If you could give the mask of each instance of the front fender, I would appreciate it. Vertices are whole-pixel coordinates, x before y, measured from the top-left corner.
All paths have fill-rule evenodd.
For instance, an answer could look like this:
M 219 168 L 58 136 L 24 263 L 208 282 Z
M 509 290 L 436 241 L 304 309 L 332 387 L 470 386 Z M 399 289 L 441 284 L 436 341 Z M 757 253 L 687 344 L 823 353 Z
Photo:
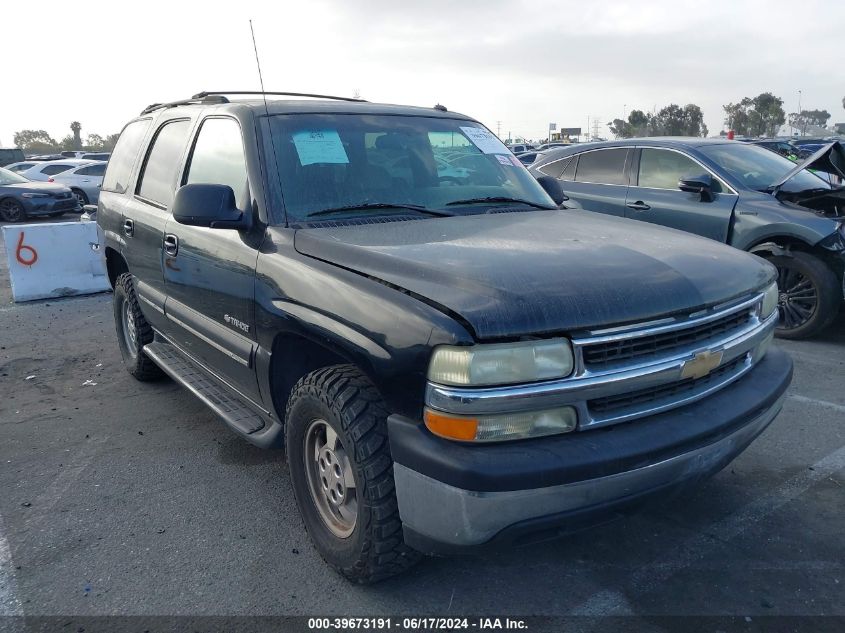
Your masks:
M 429 358 L 433 347 L 442 344 L 471 343 L 473 338 L 459 323 L 435 308 L 399 290 L 357 273 L 298 253 L 292 247 L 292 230 L 270 228 L 258 256 L 256 282 L 256 321 L 260 354 L 269 360 L 277 335 L 292 334 L 309 339 L 357 366 L 369 376 L 380 390 L 392 412 L 420 417 Z M 263 393 L 270 393 L 269 379 L 259 366 Z
M 759 194 L 750 200 L 741 200 L 736 210 L 730 244 L 735 247 L 747 251 L 760 244 L 769 241 L 777 241 L 777 238 L 788 238 L 801 241 L 812 247 L 837 232 L 837 219 L 820 216 L 805 208 L 777 201 L 767 194 Z

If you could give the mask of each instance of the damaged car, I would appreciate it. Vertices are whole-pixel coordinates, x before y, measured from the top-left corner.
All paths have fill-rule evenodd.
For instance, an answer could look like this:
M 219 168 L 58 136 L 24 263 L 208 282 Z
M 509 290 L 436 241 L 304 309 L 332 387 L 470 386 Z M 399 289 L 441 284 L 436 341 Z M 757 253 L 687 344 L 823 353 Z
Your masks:
M 807 338 L 820 332 L 834 321 L 843 299 L 843 276 L 845 269 L 845 147 L 832 141 L 799 164 L 756 145 L 729 140 L 670 137 L 634 139 L 578 145 L 551 151 L 529 168 L 536 177 L 549 176 L 559 179 L 566 193 L 586 210 L 649 222 L 704 236 L 762 256 L 778 268 L 780 322 L 776 332 L 783 338 Z

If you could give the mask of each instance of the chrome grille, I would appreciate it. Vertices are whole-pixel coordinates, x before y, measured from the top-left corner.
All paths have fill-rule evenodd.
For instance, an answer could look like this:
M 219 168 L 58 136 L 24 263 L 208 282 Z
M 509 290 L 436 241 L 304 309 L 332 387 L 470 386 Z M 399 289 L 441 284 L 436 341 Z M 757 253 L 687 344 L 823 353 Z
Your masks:
M 748 353 L 724 364 L 702 378 L 690 378 L 668 384 L 588 401 L 587 405 L 594 417 L 608 417 L 610 413 L 617 414 L 623 411 L 634 410 L 645 405 L 650 405 L 671 399 L 684 398 L 721 383 L 724 379 L 741 372 L 744 366 L 749 360 Z
M 733 313 L 703 324 L 656 334 L 584 345 L 582 349 L 585 368 L 590 371 L 601 371 L 635 360 L 646 360 L 693 346 L 698 346 L 714 339 L 730 335 L 747 327 L 753 318 L 753 310 L 745 310 L 737 313 Z

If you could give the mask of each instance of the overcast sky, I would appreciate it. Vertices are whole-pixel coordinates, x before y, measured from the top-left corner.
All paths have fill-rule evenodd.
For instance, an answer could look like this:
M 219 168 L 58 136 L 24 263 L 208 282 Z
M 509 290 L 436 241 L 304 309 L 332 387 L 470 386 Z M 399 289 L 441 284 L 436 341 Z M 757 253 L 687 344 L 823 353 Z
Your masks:
M 799 3 L 768 0 L 671 1 L 457 0 L 277 0 L 273 2 L 98 1 L 4 2 L 0 19 L 5 62 L 0 97 L 0 144 L 10 147 L 14 132 L 25 128 L 46 129 L 57 141 L 68 133 L 71 120 L 81 121 L 83 134 L 116 132 L 148 103 L 185 98 L 200 90 L 259 88 L 248 23 L 253 18 L 266 89 L 350 95 L 357 89 L 366 100 L 428 106 L 438 103 L 477 118 L 494 130 L 535 139 L 545 136 L 548 123 L 586 128 L 589 115 L 605 123 L 634 108 L 646 110 L 672 103 L 701 105 L 711 135 L 722 129 L 722 105 L 769 90 L 784 99 L 787 113 L 797 110 L 799 89 L 804 109 L 828 109 L 834 122 L 844 121 L 845 67 L 840 56 L 845 24 L 845 3 L 840 0 L 804 0 Z

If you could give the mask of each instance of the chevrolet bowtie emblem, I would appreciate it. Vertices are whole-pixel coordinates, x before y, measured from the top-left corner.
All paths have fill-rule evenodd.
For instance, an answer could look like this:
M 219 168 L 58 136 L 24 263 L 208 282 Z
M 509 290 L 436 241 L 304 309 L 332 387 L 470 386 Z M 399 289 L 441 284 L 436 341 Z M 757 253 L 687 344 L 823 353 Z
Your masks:
M 694 355 L 693 359 L 684 362 L 682 366 L 681 377 L 686 378 L 698 379 L 707 375 L 721 364 L 723 353 L 722 351 L 713 351 L 705 350 Z

